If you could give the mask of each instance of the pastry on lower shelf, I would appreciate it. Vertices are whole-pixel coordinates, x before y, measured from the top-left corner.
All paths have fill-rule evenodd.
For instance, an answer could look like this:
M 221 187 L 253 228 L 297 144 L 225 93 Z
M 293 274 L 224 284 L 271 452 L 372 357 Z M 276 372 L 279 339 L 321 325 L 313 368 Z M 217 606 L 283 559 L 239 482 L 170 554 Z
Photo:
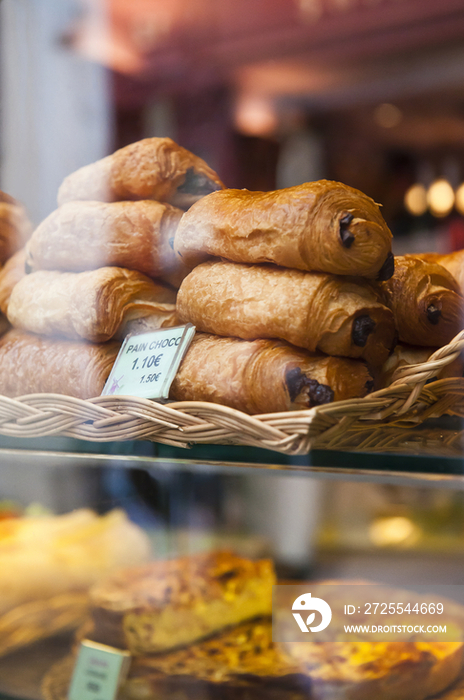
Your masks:
M 395 257 L 395 275 L 382 285 L 386 301 L 394 313 L 400 341 L 408 344 L 435 347 L 439 347 L 450 342 L 463 326 L 463 300 L 457 283 L 451 273 L 437 263 L 424 261 L 413 255 Z
M 26 274 L 26 252 L 24 247 L 11 257 L 0 270 L 0 309 L 3 314 L 7 314 L 8 305 L 11 293 L 14 287 Z
M 128 649 L 135 655 L 157 653 L 196 642 L 242 621 L 271 613 L 272 599 L 272 585 L 276 582 L 271 560 L 252 561 L 226 551 L 219 551 L 154 562 L 141 567 L 123 570 L 91 589 L 91 613 L 94 625 L 93 640 Z
M 120 348 L 120 343 L 116 341 L 98 344 L 93 344 L 82 341 L 58 340 L 27 333 L 17 329 L 11 329 L 0 338 L 0 395 L 14 397 L 38 393 L 56 393 L 84 399 L 100 396 Z
M 388 356 L 397 337 L 392 311 L 379 301 L 379 295 L 368 282 L 362 279 L 293 270 L 270 265 L 250 265 L 221 261 L 209 261 L 194 268 L 182 283 L 177 296 L 177 308 L 180 319 L 193 323 L 199 331 L 251 340 L 259 338 L 278 338 L 313 352 L 317 350 L 332 355 L 361 358 L 374 365 L 382 364 Z
M 185 210 L 200 197 L 224 187 L 216 173 L 201 159 L 169 138 L 151 137 L 131 144 L 96 162 L 81 168 L 65 178 L 59 189 L 58 196 L 58 204 L 79 200 L 96 200 L 104 202 L 149 199 L 170 203 Z
M 379 387 L 387 387 L 396 379 L 395 374 L 399 368 L 425 363 L 438 348 L 430 348 L 418 346 L 412 346 L 404 344 L 397 344 L 391 354 L 382 367 L 378 382 Z M 464 364 L 464 357 L 461 355 L 441 369 L 437 370 L 436 379 L 441 379 L 449 377 L 459 377 L 463 376 Z
M 334 401 L 364 396 L 372 386 L 372 378 L 365 363 L 352 359 L 311 354 L 280 341 L 259 339 L 250 341 L 197 333 L 184 358 L 171 386 L 170 397 L 180 401 L 209 401 L 221 404 L 252 414 L 302 409 Z
M 12 197 L 0 191 L 0 264 L 4 264 L 11 256 L 24 246 L 32 231 L 32 226 L 22 205 Z
M 392 275 L 394 265 L 391 250 L 391 234 L 375 202 L 361 192 L 338 182 L 322 180 L 271 192 L 252 192 L 242 189 L 225 189 L 206 196 L 197 202 L 182 218 L 175 236 L 175 249 L 188 266 L 193 267 L 211 256 L 222 257 L 236 262 L 253 263 L 271 262 L 286 267 L 303 270 L 328 272 L 333 274 L 358 275 L 372 278 L 387 279 Z
M 252 699 L 294 700 L 424 700 L 432 696 L 445 700 L 456 700 L 463 697 L 452 692 L 462 667 L 462 643 L 310 643 L 283 645 L 272 642 L 272 625 L 270 620 L 263 619 L 239 625 L 212 638 L 169 653 L 133 658 L 129 675 L 118 696 L 122 700 L 204 700 L 248 700 Z M 65 700 L 75 658 L 68 657 L 52 668 L 45 678 L 42 688 L 46 700 Z
M 175 325 L 177 321 L 174 291 L 155 282 L 139 272 L 118 267 L 104 267 L 96 270 L 74 273 L 40 270 L 23 277 L 12 290 L 8 306 L 8 319 L 14 327 L 44 335 L 103 342 L 115 336 L 124 337 L 128 323 L 145 319 L 152 330 Z
M 118 266 L 139 271 L 151 277 L 178 276 L 185 267 L 174 252 L 171 245 L 175 230 L 182 214 L 181 210 L 159 202 L 142 200 L 135 202 L 119 202 L 107 203 L 91 201 L 85 202 L 72 202 L 65 204 L 53 212 L 36 228 L 27 244 L 27 263 L 32 271 L 42 269 L 68 271 L 79 271 L 90 270 L 106 266 Z
M 0 615 L 25 604 L 37 600 L 47 601 L 53 597 L 72 592 L 87 592 L 90 586 L 120 567 L 140 564 L 150 558 L 151 548 L 148 537 L 140 527 L 129 520 L 124 511 L 116 508 L 101 517 L 89 509 L 82 508 L 63 515 L 51 515 L 29 516 L 0 521 Z M 7 628 L 4 618 L 0 618 L 0 631 Z M 11 622 L 16 616 L 12 614 L 6 620 Z M 34 614 L 38 611 L 33 607 Z

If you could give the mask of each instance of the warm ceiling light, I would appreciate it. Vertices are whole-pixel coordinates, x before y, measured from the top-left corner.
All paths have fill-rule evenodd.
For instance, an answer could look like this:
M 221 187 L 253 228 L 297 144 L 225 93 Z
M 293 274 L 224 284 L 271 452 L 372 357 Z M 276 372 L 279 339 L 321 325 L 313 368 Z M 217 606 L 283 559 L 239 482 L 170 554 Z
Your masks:
M 427 211 L 427 192 L 424 185 L 416 183 L 407 190 L 404 197 L 404 203 L 405 207 L 409 213 L 415 216 L 421 216 Z
M 272 135 L 275 131 L 277 127 L 277 118 L 272 103 L 263 97 L 241 97 L 238 103 L 235 116 L 235 123 L 239 131 L 247 135 L 264 137 Z
M 382 127 L 387 129 L 395 127 L 401 122 L 403 115 L 400 109 L 394 105 L 389 103 L 383 103 L 377 107 L 374 113 L 374 118 L 377 124 Z
M 432 214 L 437 217 L 443 217 L 449 214 L 454 206 L 455 198 L 454 190 L 448 181 L 444 179 L 437 179 L 430 186 L 427 193 L 427 201 Z
M 455 196 L 455 204 L 456 208 L 461 215 L 464 215 L 464 183 L 462 183 L 458 188 L 456 191 Z

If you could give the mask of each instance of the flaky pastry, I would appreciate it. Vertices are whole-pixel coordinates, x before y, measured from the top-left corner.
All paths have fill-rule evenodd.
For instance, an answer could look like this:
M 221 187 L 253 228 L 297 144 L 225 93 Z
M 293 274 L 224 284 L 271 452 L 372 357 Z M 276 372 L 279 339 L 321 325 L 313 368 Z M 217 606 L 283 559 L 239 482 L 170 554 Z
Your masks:
M 278 338 L 313 352 L 317 350 L 332 355 L 362 358 L 374 365 L 382 364 L 386 359 L 394 343 L 396 334 L 392 312 L 381 303 L 377 293 L 366 280 L 288 269 L 270 265 L 248 265 L 222 261 L 209 261 L 194 268 L 182 283 L 177 296 L 177 310 L 181 320 L 193 323 L 199 331 L 251 340 L 262 338 Z
M 463 326 L 463 300 L 457 283 L 452 274 L 439 264 L 422 260 L 413 255 L 395 257 L 395 275 L 382 285 L 386 302 L 393 311 L 400 341 L 408 344 L 435 347 L 439 347 L 450 342 Z
M 372 386 L 372 380 L 366 365 L 362 362 L 346 358 L 332 357 L 307 352 L 280 341 L 270 340 L 259 340 L 249 341 L 197 333 L 184 358 L 171 387 L 170 397 L 180 401 L 208 401 L 225 405 L 252 414 L 302 409 L 338 400 L 364 396 Z
M 119 351 L 120 343 L 116 341 L 98 344 L 94 344 L 76 341 L 60 340 L 37 336 L 13 328 L 0 338 L 0 394 L 12 397 L 35 393 L 57 393 L 84 399 L 92 398 L 100 395 Z
M 75 273 L 40 270 L 25 276 L 18 282 L 12 291 L 8 307 L 8 318 L 14 327 L 42 335 L 63 337 L 71 339 L 84 339 L 96 342 L 103 342 L 115 336 L 124 336 L 128 322 L 145 319 L 152 330 L 175 325 L 177 320 L 175 302 L 176 296 L 174 291 L 155 282 L 139 272 L 118 267 L 105 267 L 90 271 Z
M 252 192 L 245 190 L 227 189 L 208 195 L 200 200 L 183 216 L 175 235 L 175 249 L 187 266 L 193 267 L 211 256 L 222 257 L 235 262 L 254 263 L 273 263 L 291 268 L 345 275 L 358 275 L 372 278 L 387 279 L 393 274 L 393 257 L 391 251 L 391 234 L 375 202 L 359 191 L 338 182 L 323 180 L 271 192 Z
M 54 211 L 37 227 L 27 245 L 27 262 L 31 270 L 45 269 L 67 271 L 83 271 L 108 266 L 117 266 L 133 269 L 155 278 L 178 274 L 184 267 L 174 253 L 171 245 L 175 230 L 182 213 L 179 209 L 153 201 L 142 200 L 137 202 L 71 202 Z
M 58 205 L 77 200 L 96 200 L 104 202 L 149 199 L 170 203 L 182 209 L 186 209 L 200 197 L 215 190 L 221 189 L 223 185 L 216 173 L 201 159 L 169 138 L 152 137 L 133 143 L 94 163 L 83 167 L 66 177 L 58 191 Z

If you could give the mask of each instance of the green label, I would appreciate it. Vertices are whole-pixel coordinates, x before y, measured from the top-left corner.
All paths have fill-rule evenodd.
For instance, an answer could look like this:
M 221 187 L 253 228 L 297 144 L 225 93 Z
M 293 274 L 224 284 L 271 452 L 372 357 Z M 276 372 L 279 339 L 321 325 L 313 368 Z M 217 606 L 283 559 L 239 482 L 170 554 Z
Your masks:
M 170 387 L 180 364 L 195 333 L 195 327 L 189 324 L 179 327 L 162 329 L 148 333 L 126 337 L 107 381 L 101 395 L 128 395 L 161 400 L 168 398 Z
M 68 700 L 115 700 L 120 686 L 124 681 L 129 670 L 130 658 L 129 652 L 121 650 L 108 646 L 85 640 L 81 644 L 69 689 Z

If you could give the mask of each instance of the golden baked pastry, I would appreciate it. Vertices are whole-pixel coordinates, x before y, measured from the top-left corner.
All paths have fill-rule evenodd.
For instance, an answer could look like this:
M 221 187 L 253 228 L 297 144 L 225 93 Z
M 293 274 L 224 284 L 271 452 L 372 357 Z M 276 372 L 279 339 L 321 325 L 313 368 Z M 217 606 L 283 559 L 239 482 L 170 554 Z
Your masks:
M 57 393 L 84 399 L 92 398 L 100 395 L 119 351 L 120 343 L 115 341 L 99 344 L 92 344 L 78 341 L 58 340 L 39 336 L 16 329 L 11 329 L 0 340 L 0 394 L 13 397 L 36 393 Z
M 381 369 L 378 385 L 383 388 L 390 385 L 395 379 L 395 372 L 399 369 L 403 367 L 419 364 L 426 362 L 429 358 L 438 348 L 433 348 L 421 346 L 414 346 L 403 344 L 397 344 L 389 357 L 384 364 Z M 464 365 L 464 357 L 461 355 L 438 371 L 437 370 L 436 379 L 442 379 L 448 377 L 458 377 L 463 375 Z
M 271 265 L 248 265 L 222 261 L 209 261 L 194 268 L 182 283 L 177 296 L 177 308 L 180 319 L 193 323 L 199 331 L 251 340 L 262 338 L 278 338 L 313 352 L 317 350 L 332 355 L 362 358 L 373 365 L 382 364 L 387 358 L 395 340 L 396 331 L 392 312 L 379 301 L 378 294 L 366 280 L 286 269 Z
M 263 619 L 253 623 L 244 623 L 213 638 L 167 654 L 134 658 L 129 676 L 122 690 L 122 699 L 127 700 L 138 697 L 170 699 L 179 698 L 206 698 L 226 700 L 256 698 L 269 698 L 281 700 L 308 700 L 313 698 L 311 691 L 311 680 L 307 673 L 301 671 L 298 663 L 293 663 L 272 641 L 272 627 L 269 620 Z
M 139 272 L 118 267 L 104 267 L 95 270 L 78 273 L 41 270 L 25 276 L 18 282 L 12 291 L 8 307 L 8 319 L 14 327 L 44 335 L 103 342 L 115 336 L 124 336 L 128 322 L 140 319 L 149 319 L 151 329 L 173 326 L 177 321 L 175 304 L 176 296 L 174 291 L 155 282 Z
M 133 658 L 129 675 L 121 690 L 121 700 L 137 700 L 142 697 L 169 700 L 188 698 L 236 699 L 245 700 L 252 698 L 274 698 L 286 700 L 334 700 L 424 700 L 450 687 L 458 678 L 462 665 L 463 644 L 459 642 L 405 642 L 383 643 L 359 642 L 332 642 L 279 644 L 272 641 L 272 625 L 270 620 L 264 618 L 256 621 L 244 623 L 207 640 L 167 653 Z M 87 637 L 93 639 L 95 634 L 87 629 Z
M 24 246 L 32 231 L 32 227 L 23 206 L 19 202 L 9 195 L 0 191 L 0 264 L 4 263 L 17 251 Z
M 225 405 L 252 414 L 302 409 L 339 400 L 364 396 L 372 386 L 372 378 L 365 363 L 347 358 L 332 357 L 309 353 L 280 341 L 259 339 L 250 341 L 197 333 L 184 358 L 170 389 L 170 397 L 180 401 L 208 401 Z
M 156 653 L 182 646 L 209 636 L 227 627 L 261 615 L 271 615 L 272 585 L 276 582 L 271 560 L 250 561 L 225 550 L 162 561 L 155 561 L 142 567 L 123 570 L 91 589 L 91 612 L 94 623 L 93 640 L 128 649 L 135 655 Z
M 69 271 L 83 271 L 108 266 L 118 266 L 136 270 L 152 277 L 160 277 L 177 273 L 184 267 L 174 253 L 170 243 L 182 213 L 179 209 L 158 202 L 142 200 L 137 202 L 69 202 L 53 212 L 36 229 L 27 245 L 27 261 L 31 270 L 43 269 Z
M 464 249 L 444 254 L 436 253 L 426 253 L 418 254 L 414 257 L 417 257 L 428 262 L 434 262 L 439 264 L 450 272 L 458 283 L 461 292 L 464 296 Z
M 175 249 L 187 266 L 192 267 L 204 261 L 210 256 L 223 257 L 232 261 L 250 263 L 273 263 L 291 268 L 345 275 L 358 275 L 372 278 L 387 279 L 393 274 L 393 257 L 391 251 L 391 234 L 375 202 L 359 191 L 338 182 L 322 180 L 271 192 L 252 192 L 245 190 L 227 189 L 210 194 L 197 202 L 182 218 L 175 236 Z
M 65 178 L 58 191 L 58 205 L 77 200 L 96 200 L 104 202 L 150 199 L 170 203 L 185 210 L 200 197 L 224 187 L 216 173 L 200 158 L 175 143 L 172 139 L 152 137 L 133 143 L 94 163 L 83 167 Z
M 327 700 L 332 697 L 347 700 L 420 700 L 433 696 L 451 685 L 457 678 L 461 670 L 463 661 L 463 642 L 403 642 L 381 643 L 364 642 L 328 643 L 318 644 L 295 643 L 286 647 L 291 659 L 298 664 L 302 672 L 307 672 L 311 678 L 312 699 L 317 700 Z
M 395 257 L 395 273 L 393 277 L 382 284 L 386 302 L 393 311 L 400 341 L 408 344 L 435 347 L 439 347 L 450 342 L 463 326 L 463 300 L 457 283 L 452 275 L 443 267 L 437 263 L 424 261 L 413 255 Z
M 26 253 L 25 248 L 23 248 L 16 252 L 12 257 L 8 259 L 4 266 L 0 270 L 0 309 L 2 313 L 7 314 L 8 304 L 13 287 L 26 275 Z

